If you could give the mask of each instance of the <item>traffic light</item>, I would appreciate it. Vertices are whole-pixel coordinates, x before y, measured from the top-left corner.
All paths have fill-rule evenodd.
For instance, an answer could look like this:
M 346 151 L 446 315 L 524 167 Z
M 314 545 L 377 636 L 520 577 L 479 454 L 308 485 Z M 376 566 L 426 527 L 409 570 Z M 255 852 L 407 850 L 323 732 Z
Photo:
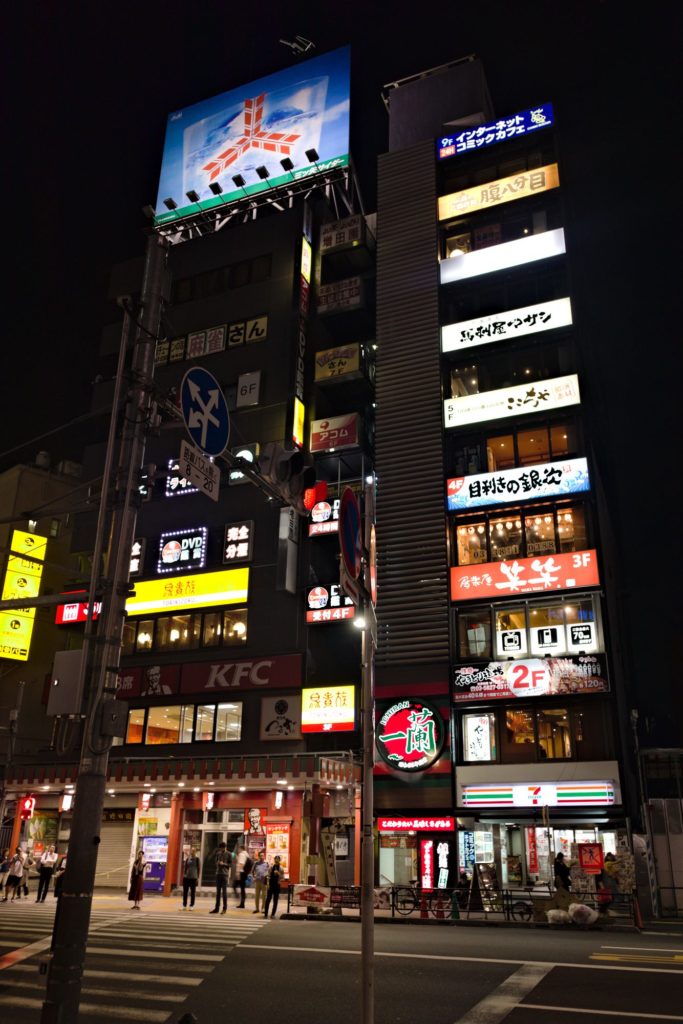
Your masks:
M 288 450 L 273 441 L 262 446 L 258 459 L 261 474 L 279 494 L 284 502 L 302 515 L 307 515 L 309 511 L 305 504 L 304 497 L 306 491 L 315 487 L 316 479 L 315 467 L 306 463 L 304 455 L 297 449 Z
M 34 796 L 29 795 L 21 799 L 20 804 L 20 816 L 21 820 L 28 820 L 32 818 L 35 806 L 36 800 Z

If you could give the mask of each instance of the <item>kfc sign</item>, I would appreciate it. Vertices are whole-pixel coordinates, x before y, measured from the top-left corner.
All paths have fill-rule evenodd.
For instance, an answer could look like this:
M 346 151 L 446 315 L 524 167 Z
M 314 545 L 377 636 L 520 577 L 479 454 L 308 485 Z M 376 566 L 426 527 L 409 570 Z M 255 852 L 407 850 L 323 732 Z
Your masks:
M 460 601 L 589 587 L 598 586 L 600 582 L 596 550 L 590 550 L 530 558 L 523 558 L 470 566 L 451 567 L 451 600 Z
M 310 450 L 312 453 L 319 452 L 327 452 L 359 446 L 358 413 L 352 413 L 343 416 L 333 417 L 313 421 L 311 425 Z
M 274 688 L 287 689 L 297 688 L 301 685 L 302 663 L 301 655 L 296 654 L 249 660 L 193 663 L 182 666 L 180 688 L 182 693 L 219 693 L 231 690 L 242 690 Z

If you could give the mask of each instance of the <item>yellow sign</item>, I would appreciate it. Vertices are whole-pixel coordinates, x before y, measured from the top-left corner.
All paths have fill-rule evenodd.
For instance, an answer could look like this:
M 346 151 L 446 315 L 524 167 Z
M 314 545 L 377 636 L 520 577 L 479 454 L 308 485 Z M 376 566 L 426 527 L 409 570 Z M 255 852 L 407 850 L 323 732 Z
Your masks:
M 10 546 L 11 551 L 3 584 L 2 600 L 30 599 L 38 596 L 48 538 L 22 531 L 13 530 Z M 22 661 L 28 660 L 36 608 L 28 608 L 20 610 L 0 611 L 0 658 Z
M 304 425 L 305 427 L 305 409 L 303 404 L 299 398 L 295 396 L 294 399 L 292 432 L 292 439 L 295 445 L 299 447 L 303 447 L 305 440 Z
M 441 197 L 438 201 L 438 217 L 440 221 L 469 214 L 517 199 L 558 187 L 559 183 L 558 165 L 554 163 L 542 167 L 520 172 L 514 175 Z
M 353 731 L 355 727 L 355 687 L 351 685 L 320 685 L 322 686 L 302 689 L 301 732 L 311 732 Z
M 173 579 L 164 579 L 139 582 L 135 582 L 135 595 L 126 601 L 126 611 L 129 616 L 137 616 L 243 603 L 248 598 L 249 571 L 247 567 L 220 571 L 201 574 L 178 576 Z
M 317 382 L 345 375 L 359 371 L 360 363 L 360 343 L 354 343 L 322 351 L 315 353 L 315 381 Z
M 311 245 L 304 236 L 302 240 L 301 267 L 301 274 L 305 281 L 310 284 L 312 265 L 312 252 Z

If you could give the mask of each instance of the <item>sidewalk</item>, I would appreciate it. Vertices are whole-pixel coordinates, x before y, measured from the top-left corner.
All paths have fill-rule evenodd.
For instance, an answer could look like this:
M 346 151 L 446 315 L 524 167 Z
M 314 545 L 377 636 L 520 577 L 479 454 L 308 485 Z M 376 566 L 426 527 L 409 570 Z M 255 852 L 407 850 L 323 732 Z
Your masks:
M 146 893 L 141 904 L 141 911 L 177 914 L 182 906 L 182 892 L 168 897 L 155 893 Z M 97 909 L 112 909 L 126 911 L 133 905 L 128 901 L 126 892 L 100 890 L 95 892 L 93 900 L 93 907 Z M 214 908 L 214 895 L 209 896 L 197 896 L 193 913 L 197 915 L 207 913 Z M 239 911 L 234 900 L 228 899 L 228 915 L 243 916 L 250 914 L 254 910 L 253 900 L 247 902 L 245 909 Z

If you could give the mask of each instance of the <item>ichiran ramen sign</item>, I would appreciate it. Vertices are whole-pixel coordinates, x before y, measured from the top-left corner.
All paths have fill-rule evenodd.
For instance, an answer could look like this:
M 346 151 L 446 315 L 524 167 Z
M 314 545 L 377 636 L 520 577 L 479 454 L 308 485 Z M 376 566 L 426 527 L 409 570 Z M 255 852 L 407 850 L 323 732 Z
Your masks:
M 382 716 L 378 724 L 376 742 L 379 755 L 389 765 L 395 769 L 409 772 L 422 771 L 430 767 L 439 757 L 442 751 L 445 739 L 445 729 L 444 722 L 437 709 L 423 701 L 411 700 L 404 700 L 393 704 Z

